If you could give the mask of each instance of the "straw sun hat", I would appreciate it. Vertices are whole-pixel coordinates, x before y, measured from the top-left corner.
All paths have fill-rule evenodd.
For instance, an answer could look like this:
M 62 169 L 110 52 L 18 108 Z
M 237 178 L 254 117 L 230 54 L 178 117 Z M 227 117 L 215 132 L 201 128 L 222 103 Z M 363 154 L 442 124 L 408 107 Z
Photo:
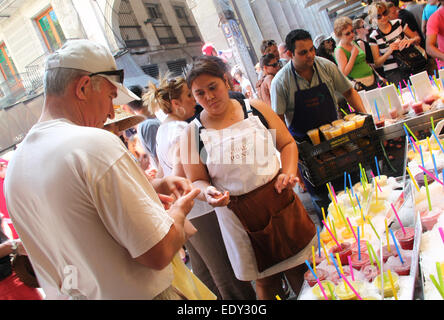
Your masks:
M 145 116 L 133 114 L 126 111 L 120 105 L 118 106 L 114 106 L 115 117 L 112 119 L 108 118 L 104 125 L 104 128 L 107 129 L 111 124 L 116 123 L 117 125 L 118 131 L 123 131 L 135 126 L 139 123 L 145 120 Z

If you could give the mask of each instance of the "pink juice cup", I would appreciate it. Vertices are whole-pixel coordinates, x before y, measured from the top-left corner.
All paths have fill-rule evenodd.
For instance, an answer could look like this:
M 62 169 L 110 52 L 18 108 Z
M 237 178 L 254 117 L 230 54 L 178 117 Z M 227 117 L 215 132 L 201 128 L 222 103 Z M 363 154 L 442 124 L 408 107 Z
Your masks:
M 402 105 L 402 110 L 403 114 L 405 114 L 409 112 L 410 108 L 410 104 L 409 103 L 405 103 L 403 104 Z
M 420 215 L 422 226 L 425 230 L 425 231 L 429 231 L 433 229 L 434 226 L 437 222 L 441 214 L 441 209 L 436 208 L 429 212 L 428 210 L 421 212 Z
M 423 113 L 424 109 L 423 111 L 423 102 L 416 102 L 412 104 L 412 108 L 417 115 Z
M 399 262 L 399 265 L 397 265 L 393 266 L 393 271 L 394 271 L 399 275 L 408 275 L 410 274 L 411 264 L 411 257 L 407 256 L 406 257 L 402 257 L 404 263 Z
M 377 117 L 374 120 L 374 121 L 376 128 L 381 128 L 385 126 L 385 119 L 382 117 L 381 116 L 379 120 Z
M 365 266 L 370 264 L 370 260 L 368 254 L 364 253 L 361 252 L 361 258 L 359 261 L 359 254 L 352 254 L 351 256 L 351 260 L 352 264 L 355 269 L 360 270 L 364 268 Z
M 307 270 L 304 275 L 304 279 L 306 280 L 310 287 L 313 287 L 317 282 L 315 278 L 310 270 Z M 316 274 L 319 279 L 319 281 L 322 281 L 326 279 L 329 275 L 329 273 L 325 270 L 321 268 L 317 268 L 316 270 Z
M 348 256 L 352 255 L 352 253 L 351 244 L 345 242 L 340 244 L 341 248 L 337 246 L 337 245 L 332 248 L 331 251 L 332 252 L 334 257 L 336 258 L 336 253 L 338 253 L 342 265 L 348 265 Z
M 363 253 L 367 253 L 367 250 L 366 241 L 362 240 L 360 242 L 360 246 L 361 254 Z M 356 241 L 352 246 L 352 254 L 358 254 L 358 244 Z
M 390 245 L 390 252 L 389 252 L 387 244 L 385 247 L 384 245 L 382 249 L 383 251 L 383 261 L 386 262 L 390 256 L 392 256 L 397 257 L 398 255 L 395 245 Z M 378 249 L 378 258 L 380 255 L 380 253 Z
M 370 264 L 364 267 L 361 272 L 362 272 L 365 277 L 367 281 L 372 282 L 376 277 L 379 273 L 378 267 Z
M 393 119 L 396 119 L 398 116 L 398 110 L 395 108 L 391 108 L 393 109 L 389 110 L 390 117 Z
M 402 228 L 395 231 L 395 236 L 397 239 L 402 249 L 407 250 L 412 250 L 414 241 L 415 232 L 414 228 L 408 227 L 403 228 L 405 229 L 406 234 L 405 235 L 402 229 Z

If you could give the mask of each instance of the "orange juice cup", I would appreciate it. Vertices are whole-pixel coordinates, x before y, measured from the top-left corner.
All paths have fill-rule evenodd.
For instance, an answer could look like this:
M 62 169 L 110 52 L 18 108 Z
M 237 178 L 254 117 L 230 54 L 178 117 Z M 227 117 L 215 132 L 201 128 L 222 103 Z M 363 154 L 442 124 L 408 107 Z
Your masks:
M 339 127 L 334 127 L 329 130 L 331 137 L 334 138 L 339 136 L 343 134 L 342 129 L 342 128 L 338 126 Z
M 319 130 L 318 128 L 314 128 L 316 129 L 309 130 L 307 133 L 310 139 L 314 146 L 320 143 L 320 139 Z
M 356 126 L 354 121 L 347 121 L 343 123 L 342 122 L 342 127 L 343 133 L 345 133 L 355 130 Z
M 345 122 L 343 119 L 340 119 L 336 120 L 331 122 L 333 123 L 331 123 L 333 127 L 337 126 L 341 126 L 342 123 Z
M 356 116 L 352 119 L 355 121 L 355 127 L 358 128 L 362 127 L 365 121 L 366 116 Z

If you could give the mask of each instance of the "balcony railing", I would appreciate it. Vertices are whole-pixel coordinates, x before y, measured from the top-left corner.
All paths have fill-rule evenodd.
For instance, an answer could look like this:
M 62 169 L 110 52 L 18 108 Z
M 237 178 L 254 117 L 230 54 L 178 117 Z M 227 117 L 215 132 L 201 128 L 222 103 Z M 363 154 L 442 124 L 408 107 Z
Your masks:
M 195 26 L 181 26 L 182 31 L 187 42 L 187 43 L 194 42 L 200 42 L 201 40 L 199 35 L 197 31 Z
M 156 35 L 161 45 L 162 44 L 176 44 L 178 43 L 177 39 L 174 34 L 171 26 L 153 26 L 154 29 L 156 33 Z
M 35 75 L 27 73 L 16 74 L 14 78 L 0 83 L 0 109 L 2 109 L 12 105 L 16 103 L 25 97 L 33 94 L 37 93 L 39 88 L 43 86 L 42 79 Z

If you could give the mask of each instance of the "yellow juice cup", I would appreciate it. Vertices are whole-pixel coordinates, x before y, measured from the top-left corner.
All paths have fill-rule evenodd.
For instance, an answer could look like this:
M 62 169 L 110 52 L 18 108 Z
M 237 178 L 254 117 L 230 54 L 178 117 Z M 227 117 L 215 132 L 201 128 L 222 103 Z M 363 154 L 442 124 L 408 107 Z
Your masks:
M 307 133 L 310 139 L 314 146 L 320 143 L 320 139 L 319 130 L 318 128 L 314 128 L 316 129 L 309 130 Z
M 332 121 L 332 123 L 331 123 L 333 127 L 337 126 L 341 126 L 342 123 L 345 122 L 343 119 L 340 119 Z
M 347 121 L 343 123 L 342 124 L 342 128 L 344 133 L 349 132 L 355 130 L 356 126 L 355 127 L 355 122 L 353 121 Z
M 337 137 L 343 134 L 342 129 L 341 127 L 337 126 L 333 127 L 329 130 L 329 131 L 332 137 L 333 138 Z
M 344 281 L 340 281 L 342 282 L 338 284 L 335 289 L 335 293 L 337 297 L 341 300 L 357 300 L 357 296 L 355 294 Z M 361 281 L 352 281 L 347 278 L 347 279 L 353 287 L 358 293 L 361 297 L 363 295 L 362 292 L 364 288 L 364 283 Z
M 356 122 L 355 123 L 356 128 L 358 128 L 362 127 L 365 121 L 365 118 L 367 117 L 361 116 L 357 116 L 352 119 Z
M 327 284 L 329 283 L 331 287 L 333 290 L 334 292 L 335 285 L 332 281 L 328 280 L 325 280 L 321 281 L 321 283 L 322 287 L 323 285 L 324 291 L 328 299 L 331 300 L 332 297 L 328 288 Z M 325 300 L 325 298 L 321 291 L 321 290 L 318 284 L 317 284 L 312 288 L 312 292 L 318 300 Z
M 353 119 L 356 115 L 355 113 L 351 113 L 349 114 L 345 116 L 344 115 L 344 120 L 347 121 L 349 121 Z
M 387 271 L 383 273 L 384 289 L 384 297 L 393 297 L 394 295 L 393 291 Z M 394 284 L 394 286 L 399 296 L 399 277 L 397 273 L 393 272 L 391 272 L 392 277 Z M 381 275 L 379 274 L 374 280 L 374 282 L 376 286 L 380 291 L 381 289 Z

